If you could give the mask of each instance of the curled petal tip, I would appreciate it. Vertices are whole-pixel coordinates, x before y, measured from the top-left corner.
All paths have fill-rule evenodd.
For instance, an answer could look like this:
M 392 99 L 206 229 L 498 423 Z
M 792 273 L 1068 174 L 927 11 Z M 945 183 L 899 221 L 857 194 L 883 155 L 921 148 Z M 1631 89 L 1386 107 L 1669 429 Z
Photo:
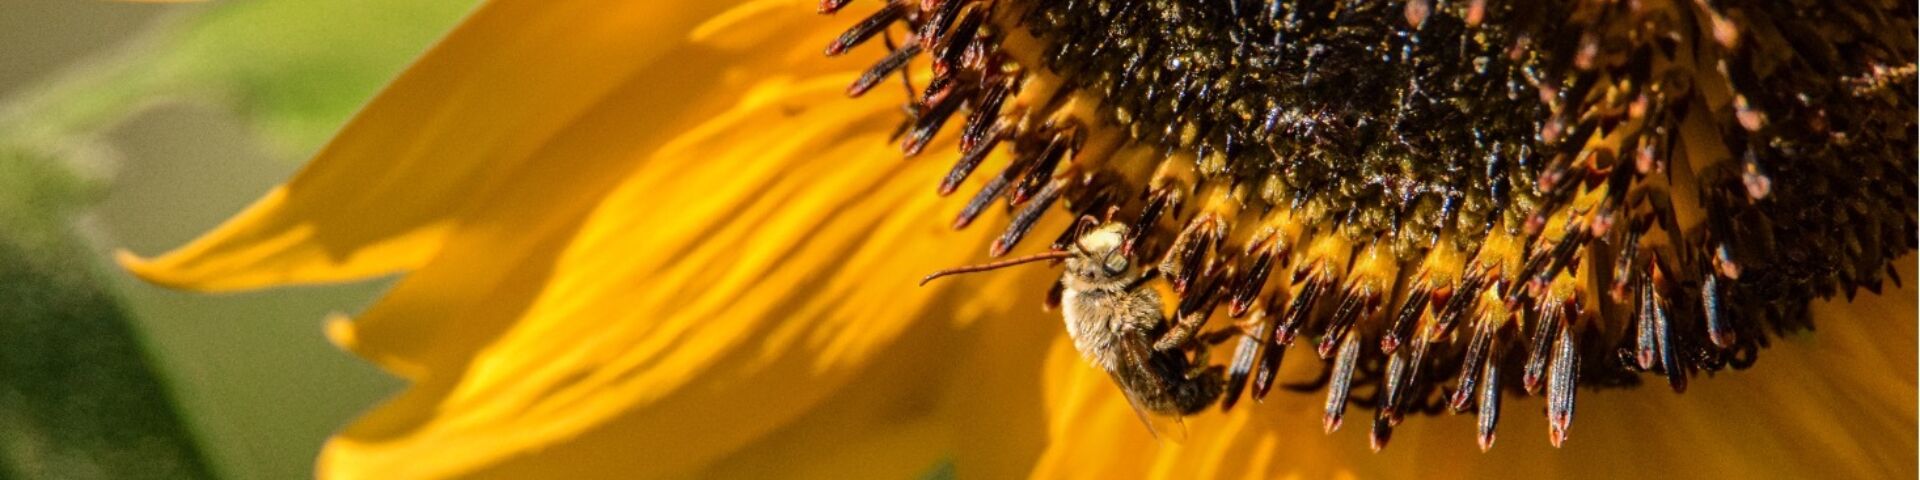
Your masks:
M 323 328 L 325 337 L 338 348 L 349 351 L 355 351 L 360 343 L 358 334 L 350 318 L 342 314 L 334 313 L 328 315 L 324 322 Z
M 116 248 L 112 254 L 116 263 L 121 267 L 142 278 L 152 281 L 146 277 L 152 270 L 152 261 L 142 257 L 124 248 Z
M 190 280 L 165 264 L 162 259 L 143 257 L 123 248 L 113 250 L 114 262 L 133 275 L 146 282 L 170 288 L 187 290 L 204 291 L 208 289 Z
M 373 362 L 384 370 L 398 377 L 415 380 L 419 380 L 427 377 L 428 367 L 418 362 L 382 351 L 376 346 L 370 346 L 365 343 L 358 324 L 348 315 L 336 312 L 328 314 L 323 323 L 323 333 L 330 343 L 344 351 L 352 353 Z

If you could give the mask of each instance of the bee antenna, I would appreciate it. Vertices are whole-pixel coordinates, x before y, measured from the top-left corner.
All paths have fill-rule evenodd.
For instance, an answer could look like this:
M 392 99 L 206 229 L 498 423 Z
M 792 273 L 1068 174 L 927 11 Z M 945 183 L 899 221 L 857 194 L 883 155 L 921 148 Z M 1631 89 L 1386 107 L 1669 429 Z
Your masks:
M 1085 234 L 1087 226 L 1098 226 L 1100 221 L 1091 215 L 1082 215 L 1075 224 L 1075 237 L 1077 238 Z
M 957 274 L 977 272 L 997 269 L 1015 265 L 1045 260 L 1060 259 L 1072 256 L 1073 252 L 1062 250 L 1054 250 L 1010 259 L 982 264 L 958 267 L 937 271 L 924 277 L 919 284 L 923 286 L 932 280 L 940 277 Z

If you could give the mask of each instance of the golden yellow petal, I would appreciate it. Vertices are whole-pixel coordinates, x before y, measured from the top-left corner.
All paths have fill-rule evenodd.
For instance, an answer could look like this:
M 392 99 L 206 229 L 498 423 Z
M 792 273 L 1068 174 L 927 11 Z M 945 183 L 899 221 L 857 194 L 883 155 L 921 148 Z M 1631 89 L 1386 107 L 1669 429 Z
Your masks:
M 661 2 L 563 3 L 521 0 L 495 0 L 483 6 L 368 105 L 295 179 L 271 192 L 221 226 L 177 250 L 149 260 L 122 253 L 120 263 L 143 279 L 177 288 L 218 291 L 288 284 L 352 280 L 417 268 L 438 252 L 448 232 L 469 214 L 492 207 L 491 202 L 524 188 L 523 179 L 563 165 L 533 163 L 543 148 L 615 89 L 650 67 L 670 65 L 668 53 L 684 50 L 685 34 L 699 22 L 728 7 L 724 2 Z M 576 187 L 586 196 L 600 195 L 610 183 L 585 181 Z M 613 174 L 568 164 L 586 179 Z M 661 96 L 669 108 L 682 97 Z
M 1037 307 L 1047 286 L 1059 278 L 1060 268 L 1029 267 L 1026 272 L 1004 272 L 988 276 L 963 279 L 956 288 L 972 300 L 966 304 L 974 309 L 956 312 L 966 318 L 983 317 L 972 330 L 977 333 L 963 358 L 953 360 L 958 366 L 944 379 L 950 387 L 943 397 L 953 411 L 953 460 L 956 478 L 1016 478 L 1030 471 L 1049 441 L 1046 394 L 1051 383 L 1043 367 L 1056 341 L 1066 337 L 1059 311 L 1044 311 Z M 1065 217 L 1056 224 L 1043 224 L 1038 228 L 1065 229 Z
M 507 210 L 491 222 L 468 222 L 439 255 L 358 320 L 330 328 L 343 345 L 417 381 L 413 388 L 341 433 L 322 454 L 321 471 L 328 477 L 418 476 L 555 471 L 623 478 L 685 474 L 782 428 L 872 368 L 912 324 L 953 329 L 993 310 L 959 302 L 973 297 L 998 306 L 1013 292 L 967 281 L 916 287 L 921 274 L 978 258 L 991 231 L 950 232 L 945 225 L 958 206 L 930 194 L 944 165 L 904 160 L 886 136 L 897 120 L 898 98 L 887 94 L 850 102 L 841 93 L 853 73 L 796 79 L 776 77 L 755 83 L 732 110 L 721 112 L 658 148 L 630 140 L 633 122 L 654 114 L 644 104 L 674 93 L 643 82 L 630 83 L 545 148 L 538 163 L 601 162 L 603 158 L 640 158 L 612 192 L 583 216 L 557 218 Z M 531 181 L 530 204 L 555 187 Z M 805 18 L 805 8 L 761 14 Z M 716 82 L 693 75 L 687 83 Z
M 776 478 L 847 478 L 853 471 L 865 478 L 913 478 L 941 462 L 954 447 L 949 427 L 955 419 L 951 409 L 943 408 L 940 385 L 954 372 L 954 360 L 964 354 L 950 337 L 961 333 L 934 322 L 921 322 L 902 334 L 901 340 L 880 353 L 876 362 L 805 415 L 718 460 L 693 477 L 757 479 Z M 710 412 L 708 418 L 719 428 L 733 428 L 724 418 L 727 412 Z M 778 387 L 765 389 L 761 397 L 784 394 Z
M 695 478 L 923 478 L 937 467 L 952 468 L 955 478 L 1015 478 L 1029 470 L 1044 441 L 1039 364 L 1052 340 L 1061 334 L 1056 315 L 1034 308 L 1038 292 L 969 283 L 955 288 L 963 292 L 1007 292 L 1011 296 L 963 303 L 983 309 L 977 312 L 954 312 L 962 318 L 981 318 L 964 329 L 954 330 L 943 314 L 919 320 L 898 342 L 875 357 L 874 365 L 807 415 L 715 463 Z M 1050 281 L 1058 271 L 1036 268 L 1024 273 L 1005 272 L 1028 285 Z
M 1409 421 L 1396 428 L 1389 447 L 1376 455 L 1367 446 L 1368 411 L 1351 411 L 1346 427 L 1328 436 L 1319 432 L 1323 395 L 1278 391 L 1262 405 L 1244 401 L 1230 414 L 1209 413 L 1185 419 L 1189 437 L 1181 442 L 1155 441 L 1139 423 L 1104 374 L 1083 364 L 1062 341 L 1049 361 L 1049 416 L 1053 437 L 1031 476 L 1035 478 L 1565 478 L 1906 478 L 1916 475 L 1916 359 L 1915 288 L 1910 287 L 1881 296 L 1864 296 L 1850 304 L 1839 299 L 1814 306 L 1819 332 L 1777 339 L 1751 370 L 1721 373 L 1679 395 L 1656 383 L 1630 391 L 1583 391 L 1569 441 L 1559 450 L 1548 445 L 1540 398 L 1509 399 L 1504 407 L 1497 444 L 1487 454 L 1478 451 L 1471 414 Z M 1282 384 L 1312 380 L 1319 363 L 1288 359 L 1295 368 L 1283 368 Z M 1903 278 L 1913 278 L 1911 257 L 1902 263 Z

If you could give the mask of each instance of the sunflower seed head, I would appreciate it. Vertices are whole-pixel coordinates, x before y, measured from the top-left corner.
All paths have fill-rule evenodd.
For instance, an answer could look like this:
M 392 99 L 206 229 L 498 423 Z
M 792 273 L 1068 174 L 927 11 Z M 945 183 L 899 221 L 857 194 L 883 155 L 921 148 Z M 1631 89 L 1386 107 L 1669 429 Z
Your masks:
M 1551 443 L 1566 440 L 1578 388 L 1634 385 L 1639 375 L 1658 374 L 1678 391 L 1697 373 L 1749 366 L 1771 335 L 1809 327 L 1808 301 L 1879 287 L 1891 261 L 1916 247 L 1914 10 L 1911 5 L 1869 2 L 1744 4 L 1559 0 L 1542 2 L 1102 0 L 890 0 L 828 44 L 827 54 L 876 58 L 847 92 L 865 96 L 886 79 L 900 78 L 910 93 L 899 139 L 908 156 L 933 146 L 947 123 L 957 123 L 957 162 L 937 186 L 942 195 L 962 190 L 978 168 L 989 172 L 952 224 L 965 229 L 1002 204 L 1010 219 L 989 254 L 1013 252 L 1047 214 L 1103 216 L 1131 226 L 1125 249 L 1165 278 L 1177 295 L 1171 322 L 1198 333 L 1170 340 L 1197 349 L 1209 338 L 1236 339 L 1221 406 L 1231 409 L 1244 391 L 1259 401 L 1275 386 L 1286 347 L 1305 337 L 1328 364 L 1325 429 L 1338 428 L 1350 403 L 1376 409 L 1370 443 L 1382 449 L 1405 414 L 1477 410 L 1479 445 L 1491 447 L 1504 393 L 1545 395 Z M 848 2 L 824 0 L 821 12 L 839 12 Z M 992 151 L 1006 152 L 1006 165 L 986 165 Z M 1056 247 L 1072 241 L 1072 230 L 1054 233 Z M 1354 385 L 1376 385 L 1373 395 L 1352 395 Z

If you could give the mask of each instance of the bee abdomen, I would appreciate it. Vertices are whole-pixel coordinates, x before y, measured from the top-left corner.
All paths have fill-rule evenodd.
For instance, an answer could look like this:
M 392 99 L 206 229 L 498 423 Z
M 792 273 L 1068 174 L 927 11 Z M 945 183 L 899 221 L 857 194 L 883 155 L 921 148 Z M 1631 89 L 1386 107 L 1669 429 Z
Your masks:
M 1196 414 L 1210 407 L 1221 397 L 1224 390 L 1224 380 L 1221 373 L 1218 369 L 1209 369 L 1201 374 L 1188 379 L 1177 386 L 1172 393 L 1172 407 L 1182 415 L 1191 415 Z

